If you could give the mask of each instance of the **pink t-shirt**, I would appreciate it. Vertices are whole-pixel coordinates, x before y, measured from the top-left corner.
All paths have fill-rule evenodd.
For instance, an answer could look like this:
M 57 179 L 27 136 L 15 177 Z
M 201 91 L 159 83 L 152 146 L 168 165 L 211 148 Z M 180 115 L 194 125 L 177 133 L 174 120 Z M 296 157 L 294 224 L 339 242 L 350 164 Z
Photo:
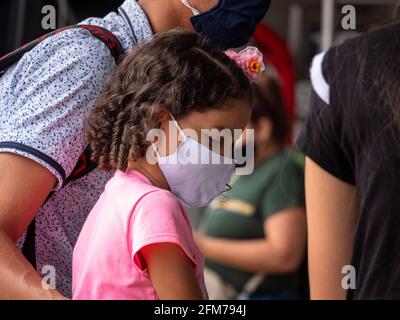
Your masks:
M 171 192 L 153 186 L 145 176 L 134 170 L 127 170 L 125 173 L 119 170 L 107 184 L 104 191 L 88 216 L 74 249 L 73 256 L 73 299 L 144 299 L 148 300 L 159 299 L 149 277 L 148 271 L 141 262 L 137 253 L 145 246 L 157 243 L 174 243 L 181 247 L 194 264 L 196 276 L 204 297 L 208 298 L 204 283 L 204 259 L 193 239 L 191 226 L 186 213 L 179 201 Z

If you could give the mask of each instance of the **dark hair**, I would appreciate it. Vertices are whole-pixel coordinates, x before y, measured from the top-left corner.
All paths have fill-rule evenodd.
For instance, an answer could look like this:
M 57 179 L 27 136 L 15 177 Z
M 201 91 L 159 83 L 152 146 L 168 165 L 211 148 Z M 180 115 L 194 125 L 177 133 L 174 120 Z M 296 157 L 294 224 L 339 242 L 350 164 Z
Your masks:
M 265 76 L 261 82 L 257 84 L 255 91 L 255 101 L 251 121 L 255 125 L 257 125 L 258 120 L 263 117 L 269 118 L 273 125 L 272 137 L 274 141 L 282 145 L 285 143 L 291 132 L 291 122 L 288 113 L 284 104 L 280 86 L 277 81 L 271 77 Z
M 167 109 L 177 120 L 195 110 L 202 111 L 220 106 L 229 99 L 247 99 L 251 102 L 252 86 L 241 68 L 222 51 L 212 45 L 197 33 L 180 30 L 173 30 L 168 32 L 156 35 L 151 41 L 137 46 L 132 52 L 128 54 L 106 82 L 105 91 L 88 116 L 86 137 L 92 149 L 92 160 L 98 163 L 99 168 L 106 170 L 126 170 L 129 161 L 143 157 L 149 145 L 146 136 L 149 130 L 160 127 L 160 111 Z

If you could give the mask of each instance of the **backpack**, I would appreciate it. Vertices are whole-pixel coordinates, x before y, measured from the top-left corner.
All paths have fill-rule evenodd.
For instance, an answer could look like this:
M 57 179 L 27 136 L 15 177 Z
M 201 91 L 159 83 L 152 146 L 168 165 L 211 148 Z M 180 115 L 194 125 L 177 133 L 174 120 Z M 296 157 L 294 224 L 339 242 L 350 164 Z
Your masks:
M 58 29 L 26 44 L 12 52 L 0 58 L 0 77 L 11 66 L 20 59 L 21 59 L 24 54 L 30 51 L 40 43 L 46 39 L 66 30 L 73 29 L 75 28 L 88 30 L 92 35 L 104 43 L 109 49 L 117 64 L 124 55 L 124 51 L 118 39 L 109 31 L 100 26 L 88 25 L 74 25 Z M 71 182 L 81 178 L 85 176 L 95 169 L 98 165 L 91 160 L 91 151 L 89 145 L 83 152 L 70 176 L 66 178 L 62 187 L 64 187 Z M 34 218 L 27 229 L 25 241 L 22 248 L 22 252 L 25 257 L 32 265 L 36 269 L 35 229 L 35 220 Z M 55 192 L 51 192 L 45 201 L 45 204 L 54 193 Z

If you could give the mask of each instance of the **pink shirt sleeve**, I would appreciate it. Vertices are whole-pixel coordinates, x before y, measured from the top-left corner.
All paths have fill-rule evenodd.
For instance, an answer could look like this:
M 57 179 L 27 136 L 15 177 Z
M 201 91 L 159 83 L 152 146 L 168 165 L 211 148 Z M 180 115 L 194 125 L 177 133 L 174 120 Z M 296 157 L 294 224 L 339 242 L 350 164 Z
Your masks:
M 138 202 L 131 219 L 131 229 L 128 235 L 132 244 L 132 259 L 141 272 L 146 270 L 145 263 L 138 253 L 145 246 L 158 243 L 170 243 L 179 245 L 196 267 L 195 248 L 195 244 L 193 239 L 192 230 L 189 221 L 178 200 L 171 194 L 167 191 L 161 190 L 157 190 L 146 195 Z

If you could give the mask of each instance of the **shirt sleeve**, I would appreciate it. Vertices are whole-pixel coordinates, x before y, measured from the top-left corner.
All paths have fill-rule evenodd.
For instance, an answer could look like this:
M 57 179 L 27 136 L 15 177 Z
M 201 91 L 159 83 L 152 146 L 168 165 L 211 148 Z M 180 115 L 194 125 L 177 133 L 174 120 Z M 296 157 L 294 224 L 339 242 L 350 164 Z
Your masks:
M 276 213 L 291 207 L 299 206 L 303 207 L 305 206 L 304 185 L 304 175 L 303 170 L 290 156 L 273 178 L 264 193 L 261 203 L 260 210 L 264 221 Z
M 131 229 L 130 235 L 132 243 L 132 258 L 139 270 L 143 271 L 147 268 L 140 254 L 140 250 L 146 246 L 159 243 L 169 243 L 178 245 L 183 250 L 195 266 L 197 264 L 195 255 L 194 244 L 191 227 L 183 208 L 179 203 L 178 200 L 168 193 L 161 190 L 152 192 L 144 196 L 137 205 L 134 218 Z
M 311 69 L 311 79 L 312 89 L 309 109 L 306 121 L 297 139 L 296 144 L 303 154 L 311 159 L 322 168 L 339 179 L 350 184 L 355 184 L 354 165 L 354 158 L 352 145 L 347 134 L 352 131 L 345 118 L 345 110 L 347 103 L 341 98 L 349 95 L 337 68 L 341 70 L 339 65 L 335 65 L 335 48 L 331 48 L 327 53 L 318 55 L 314 58 Z M 335 84 L 329 83 L 335 80 Z
M 105 80 L 115 66 L 114 60 L 106 45 L 94 37 L 87 30 L 74 29 L 63 32 L 44 41 L 28 53 L 1 78 L 1 85 L 8 98 L 0 98 L 0 102 L 4 102 L 4 111 L 0 118 L 0 152 L 10 152 L 27 157 L 41 164 L 49 170 L 57 177 L 58 183 L 55 189 L 59 189 L 66 178 L 70 175 L 86 146 L 84 135 L 84 127 L 85 117 L 101 94 Z

